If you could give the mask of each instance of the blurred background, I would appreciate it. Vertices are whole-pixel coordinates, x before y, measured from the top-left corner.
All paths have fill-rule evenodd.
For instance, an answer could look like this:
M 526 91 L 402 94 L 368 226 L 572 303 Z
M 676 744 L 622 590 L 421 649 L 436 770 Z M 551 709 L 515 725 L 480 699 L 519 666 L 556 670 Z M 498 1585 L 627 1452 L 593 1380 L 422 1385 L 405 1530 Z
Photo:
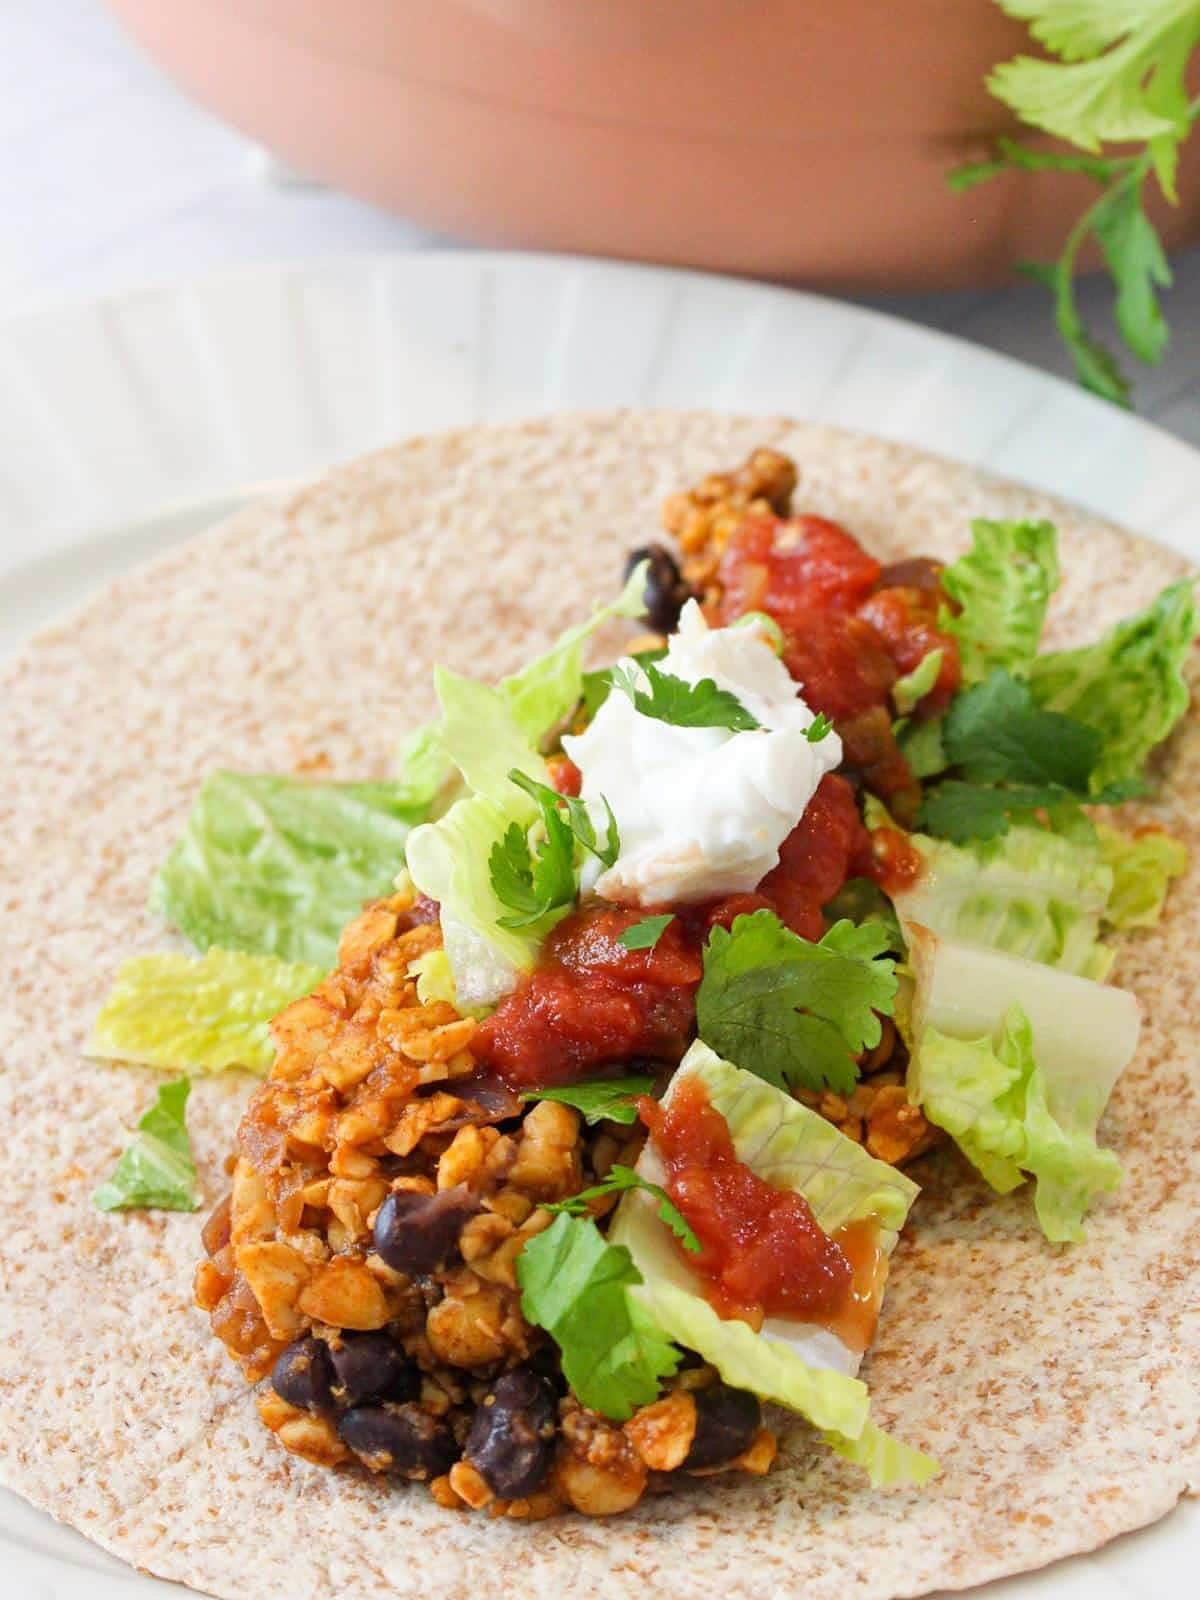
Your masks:
M 865 0 L 818 6 L 796 0 L 408 0 L 74 0 L 0 0 L 0 216 L 0 315 L 254 262 L 483 243 L 572 250 L 710 267 L 820 287 L 946 330 L 1066 376 L 1072 360 L 1054 333 L 1045 289 L 1010 273 L 1020 255 L 1053 253 L 1080 198 L 1082 179 L 998 183 L 951 195 L 943 175 L 956 161 L 980 155 L 1012 121 L 982 87 L 987 70 L 1028 40 L 991 0 L 918 0 L 904 7 Z M 1136 408 L 1180 436 L 1200 444 L 1200 248 L 1185 243 L 1200 227 L 1200 150 L 1185 151 L 1179 211 L 1158 208 L 1176 252 L 1170 346 L 1159 366 L 1137 370 Z M 1103 324 L 1112 300 L 1108 281 L 1093 278 L 1080 287 L 1081 311 Z

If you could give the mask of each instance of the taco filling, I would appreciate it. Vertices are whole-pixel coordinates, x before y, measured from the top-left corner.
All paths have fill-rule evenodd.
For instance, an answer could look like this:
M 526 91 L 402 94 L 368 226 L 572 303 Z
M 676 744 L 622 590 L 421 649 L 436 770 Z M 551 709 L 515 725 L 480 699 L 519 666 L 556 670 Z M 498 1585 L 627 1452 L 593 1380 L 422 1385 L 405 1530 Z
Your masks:
M 918 1446 L 879 1427 L 859 1367 L 874 1337 L 894 1247 L 917 1196 L 921 1157 L 953 1147 L 1000 1194 L 1032 1181 L 1035 1215 L 1049 1242 L 1079 1239 L 1089 1207 L 1121 1181 L 1117 1158 L 1096 1139 L 1107 1098 L 1138 1042 L 1137 1002 L 1106 982 L 1116 932 L 1155 921 L 1184 854 L 1175 840 L 1114 810 L 1150 788 L 1147 761 L 1188 705 L 1182 670 L 1197 630 L 1192 588 L 1185 581 L 1088 648 L 1042 653 L 1041 631 L 1059 573 L 1052 525 L 977 521 L 962 559 L 881 564 L 842 526 L 791 510 L 797 473 L 787 457 L 766 450 L 667 503 L 665 544 L 634 552 L 621 597 L 497 686 L 437 669 L 440 718 L 408 739 L 397 784 L 322 785 L 222 774 L 210 781 L 155 890 L 159 907 L 207 953 L 130 962 L 96 1025 L 95 1053 L 196 1070 L 271 1063 L 241 1122 L 229 1196 L 207 1222 L 195 1293 L 283 1447 L 313 1462 L 424 1482 L 441 1505 L 530 1520 L 565 1510 L 612 1515 L 701 1474 L 769 1471 L 785 1412 L 882 1487 L 920 1486 L 938 1467 Z M 624 650 L 607 667 L 584 668 L 593 632 L 625 628 Z M 332 946 L 331 915 L 374 893 Z

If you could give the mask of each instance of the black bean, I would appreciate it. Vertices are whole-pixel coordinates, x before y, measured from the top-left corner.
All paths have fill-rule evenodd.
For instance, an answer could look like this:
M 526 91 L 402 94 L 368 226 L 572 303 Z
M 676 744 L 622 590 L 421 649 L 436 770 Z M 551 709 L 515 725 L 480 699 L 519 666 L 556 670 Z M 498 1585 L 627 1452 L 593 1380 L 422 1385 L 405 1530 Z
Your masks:
M 306 1336 L 294 1342 L 278 1356 L 272 1369 L 271 1384 L 277 1394 L 289 1404 L 311 1412 L 332 1409 L 330 1352 L 326 1343 L 311 1336 Z
M 459 1449 L 449 1426 L 414 1404 L 388 1404 L 357 1407 L 343 1413 L 338 1421 L 338 1432 L 345 1443 L 370 1470 L 426 1481 L 446 1473 L 460 1455 Z
M 360 1334 L 343 1334 L 341 1344 L 329 1347 L 329 1358 L 333 1370 L 332 1395 L 339 1406 L 351 1408 L 369 1401 L 387 1400 L 401 1402 L 415 1399 L 420 1391 L 420 1377 L 416 1367 L 386 1332 L 368 1332 Z
M 747 1449 L 761 1425 L 761 1407 L 758 1398 L 751 1393 L 722 1384 L 694 1391 L 697 1415 L 696 1429 L 689 1452 L 682 1465 L 685 1470 L 711 1467 L 730 1461 Z
M 509 1372 L 496 1381 L 475 1412 L 464 1453 L 494 1493 L 504 1499 L 523 1498 L 538 1488 L 546 1476 L 553 1457 L 557 1407 L 554 1385 L 549 1379 L 525 1367 Z
M 641 561 L 649 562 L 644 597 L 646 609 L 645 620 L 655 631 L 666 634 L 674 631 L 678 624 L 680 611 L 688 599 L 693 597 L 693 591 L 681 573 L 677 563 L 666 547 L 660 544 L 652 544 L 632 551 L 625 564 L 625 578 L 629 576 Z
M 390 1193 L 378 1210 L 374 1226 L 374 1247 L 385 1262 L 395 1270 L 413 1276 L 425 1275 L 459 1259 L 459 1236 L 466 1221 L 480 1209 L 479 1202 L 463 1184 L 431 1196 L 404 1190 Z

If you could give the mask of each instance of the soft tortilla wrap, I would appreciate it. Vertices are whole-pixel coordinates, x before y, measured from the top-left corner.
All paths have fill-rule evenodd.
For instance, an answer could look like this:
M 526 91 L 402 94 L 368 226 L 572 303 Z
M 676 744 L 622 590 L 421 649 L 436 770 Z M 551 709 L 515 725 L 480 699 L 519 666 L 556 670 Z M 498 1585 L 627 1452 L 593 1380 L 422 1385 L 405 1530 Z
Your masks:
M 765 1480 L 713 1478 L 608 1522 L 572 1518 L 531 1526 L 443 1512 L 424 1490 L 311 1467 L 282 1451 L 258 1421 L 251 1394 L 190 1299 L 202 1215 L 98 1214 L 88 1200 L 152 1093 L 151 1075 L 86 1062 L 79 1046 L 122 957 L 166 943 L 144 905 L 149 881 L 210 768 L 298 770 L 327 758 L 334 777 L 386 775 L 398 735 L 431 713 L 433 662 L 489 677 L 512 669 L 616 585 L 624 552 L 654 535 L 661 496 L 765 442 L 794 453 L 801 467 L 797 506 L 839 517 L 882 556 L 961 550 L 970 516 L 1052 516 L 1060 525 L 1064 580 L 1049 630 L 1054 644 L 1083 640 L 1145 602 L 1184 568 L 1179 558 L 1035 493 L 911 450 L 785 420 L 629 413 L 463 432 L 412 442 L 351 465 L 303 492 L 259 505 L 112 585 L 77 617 L 44 633 L 4 670 L 0 1034 L 0 1280 L 0 1480 L 130 1562 L 231 1600 L 592 1594 L 611 1599 L 793 1596 L 869 1600 L 969 1585 L 1085 1550 L 1161 1516 L 1200 1481 L 1200 1071 L 1196 1039 L 1200 911 L 1200 732 L 1194 714 L 1166 752 L 1162 793 L 1146 811 L 1187 838 L 1194 867 L 1174 889 L 1162 927 L 1126 938 L 1116 976 L 1140 996 L 1146 1019 L 1138 1058 L 1119 1084 L 1101 1134 L 1126 1164 L 1121 1194 L 1095 1207 L 1084 1246 L 1053 1248 L 1038 1235 L 1027 1194 L 990 1196 L 951 1154 L 921 1164 L 924 1192 L 897 1253 L 877 1345 L 866 1367 L 879 1422 L 940 1457 L 944 1475 L 924 1492 L 880 1494 L 793 1427 L 781 1467 Z M 206 1210 L 224 1190 L 223 1164 L 251 1084 L 236 1073 L 196 1083 L 189 1112 Z

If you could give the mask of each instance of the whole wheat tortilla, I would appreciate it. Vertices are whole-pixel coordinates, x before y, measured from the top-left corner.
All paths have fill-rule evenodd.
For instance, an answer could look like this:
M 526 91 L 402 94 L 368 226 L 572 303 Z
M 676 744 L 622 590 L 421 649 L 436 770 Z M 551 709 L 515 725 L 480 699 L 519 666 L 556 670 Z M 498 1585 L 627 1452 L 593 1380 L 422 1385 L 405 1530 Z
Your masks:
M 250 1393 L 190 1299 L 202 1214 L 99 1215 L 88 1200 L 151 1094 L 152 1076 L 85 1062 L 79 1045 L 122 956 L 165 943 L 144 906 L 147 886 L 205 773 L 217 766 L 298 771 L 327 758 L 336 777 L 386 775 L 397 734 L 430 714 L 433 661 L 489 677 L 510 670 L 614 587 L 625 551 L 653 536 L 661 496 L 765 443 L 793 452 L 801 465 L 797 506 L 842 518 L 878 554 L 955 553 L 973 514 L 1052 516 L 1059 524 L 1065 577 L 1050 627 L 1054 643 L 1090 638 L 1183 570 L 1180 559 L 1038 495 L 912 450 L 792 422 L 665 414 L 613 414 L 423 438 L 343 468 L 311 489 L 255 507 L 112 586 L 77 617 L 44 633 L 3 672 L 0 986 L 0 1480 L 130 1562 L 232 1600 L 588 1594 L 611 1600 L 727 1596 L 872 1600 L 968 1585 L 1087 1549 L 1160 1516 L 1200 1483 L 1200 1109 L 1196 1038 L 1200 869 L 1200 730 L 1194 717 L 1172 744 L 1156 814 L 1190 840 L 1196 867 L 1174 891 L 1163 927 L 1126 938 L 1117 975 L 1145 1007 L 1143 1046 L 1118 1088 L 1102 1131 L 1127 1168 L 1119 1197 L 1098 1203 L 1083 1247 L 1052 1248 L 1036 1232 L 1027 1195 L 985 1195 L 953 1156 L 924 1164 L 924 1191 L 897 1254 L 869 1378 L 879 1421 L 940 1457 L 945 1474 L 925 1492 L 877 1493 L 796 1427 L 769 1479 L 708 1479 L 611 1522 L 570 1517 L 533 1527 L 443 1512 L 421 1488 L 381 1486 L 289 1457 L 259 1423 Z M 223 1191 L 222 1167 L 250 1083 L 237 1074 L 196 1083 L 189 1112 L 205 1210 Z

